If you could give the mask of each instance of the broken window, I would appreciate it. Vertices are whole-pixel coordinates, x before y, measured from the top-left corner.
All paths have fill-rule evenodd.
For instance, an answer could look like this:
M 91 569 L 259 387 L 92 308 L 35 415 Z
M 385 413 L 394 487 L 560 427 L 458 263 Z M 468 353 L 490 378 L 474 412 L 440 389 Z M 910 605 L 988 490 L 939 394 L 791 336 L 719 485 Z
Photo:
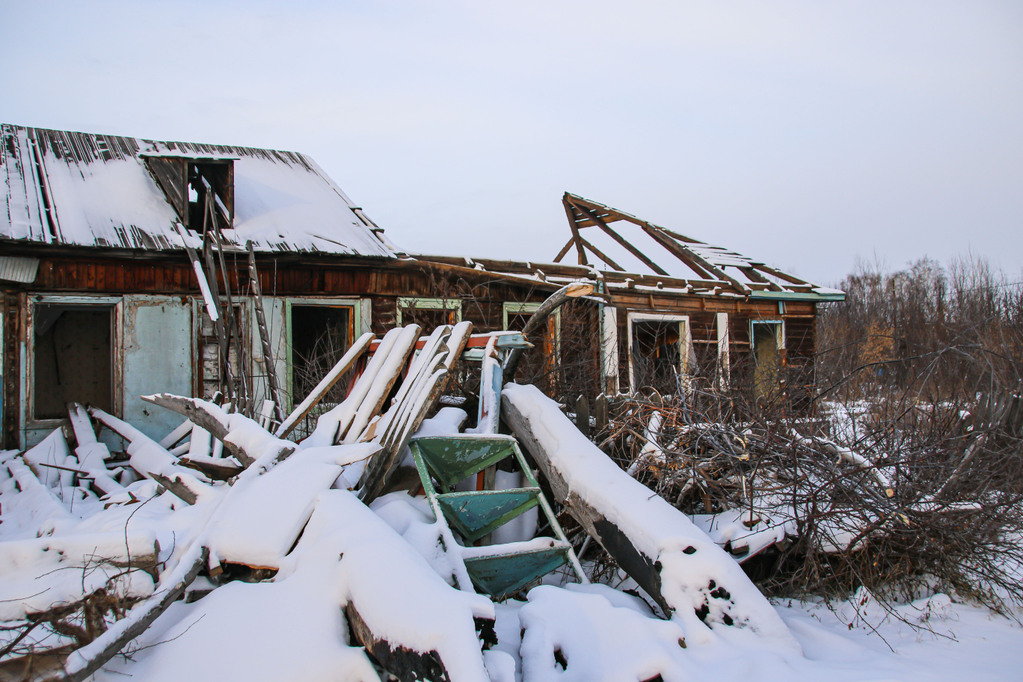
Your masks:
M 66 303 L 42 303 L 35 304 L 33 311 L 33 353 L 32 378 L 33 418 L 38 420 L 63 418 L 66 414 L 66 404 L 72 401 L 91 405 L 109 412 L 114 412 L 113 377 L 113 362 L 115 311 L 114 304 Z
M 753 387 L 755 396 L 758 400 L 770 402 L 780 397 L 782 373 L 782 351 L 784 344 L 783 323 L 779 321 L 751 321 L 751 337 L 754 364 Z
M 455 299 L 400 297 L 397 301 L 397 312 L 396 319 L 399 326 L 414 324 L 419 324 L 422 328 L 424 334 L 430 334 L 436 327 L 444 325 L 453 325 L 461 321 L 461 300 Z
M 292 303 L 290 307 L 290 386 L 293 404 L 302 401 L 316 386 L 350 347 L 355 337 L 355 307 L 350 305 L 302 305 Z M 347 381 L 339 381 L 321 401 L 321 405 L 328 406 L 335 405 L 344 399 L 347 388 Z
M 208 196 L 220 228 L 232 226 L 234 204 L 233 179 L 233 158 L 188 157 L 177 155 L 143 155 L 148 169 L 185 226 L 200 233 L 208 221 L 206 210 Z
M 691 366 L 692 345 L 687 317 L 663 314 L 628 313 L 628 335 L 630 386 L 633 391 L 642 388 L 652 388 L 663 394 L 674 394 L 689 388 L 688 376 Z
M 232 210 L 231 206 L 233 175 L 233 165 L 230 161 L 198 162 L 187 163 L 188 205 L 188 217 L 186 225 L 196 231 L 201 231 L 209 219 L 205 213 L 208 198 L 219 226 L 224 229 L 231 226 Z

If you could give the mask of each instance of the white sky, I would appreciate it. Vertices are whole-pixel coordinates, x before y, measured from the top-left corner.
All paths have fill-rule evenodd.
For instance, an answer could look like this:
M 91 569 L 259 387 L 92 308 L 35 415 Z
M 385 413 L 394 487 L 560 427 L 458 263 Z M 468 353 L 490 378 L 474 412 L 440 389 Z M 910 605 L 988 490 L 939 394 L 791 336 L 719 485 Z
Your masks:
M 315 2 L 35 2 L 0 0 L 0 121 L 21 125 L 294 150 L 309 153 L 400 246 L 416 251 L 549 261 L 570 235 L 560 200 L 565 189 L 827 284 L 839 281 L 859 258 L 898 267 L 925 254 L 943 261 L 972 251 L 1023 280 L 1023 3 L 914 1 L 692 2 L 533 1 Z

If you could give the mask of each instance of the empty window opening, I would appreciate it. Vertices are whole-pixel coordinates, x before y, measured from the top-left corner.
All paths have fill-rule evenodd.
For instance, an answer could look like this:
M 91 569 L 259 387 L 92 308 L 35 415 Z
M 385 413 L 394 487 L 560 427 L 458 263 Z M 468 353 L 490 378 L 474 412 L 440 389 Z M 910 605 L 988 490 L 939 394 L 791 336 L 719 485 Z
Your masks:
M 294 305 L 290 306 L 291 314 L 291 390 L 293 402 L 297 404 L 305 398 L 351 346 L 354 338 L 354 308 L 349 306 L 307 305 Z M 326 405 L 333 405 L 343 401 L 347 388 L 346 380 L 342 380 L 336 384 L 320 403 Z
M 109 412 L 113 412 L 113 343 L 114 307 L 97 305 L 36 304 L 33 314 L 33 415 L 35 419 L 53 419 L 65 417 L 67 402 L 77 402 L 91 405 Z
M 443 325 L 453 325 L 461 321 L 461 301 L 457 299 L 442 299 L 402 297 L 397 300 L 397 325 L 419 324 L 425 334 L 429 334 L 436 328 Z
M 217 223 L 222 229 L 231 227 L 232 210 L 232 163 L 222 162 L 189 162 L 187 169 L 187 186 L 188 208 L 187 226 L 196 231 L 202 231 L 204 226 L 209 227 L 209 217 L 206 213 L 208 196 Z
M 643 388 L 652 388 L 663 394 L 677 394 L 680 389 L 688 388 L 688 382 L 683 381 L 689 369 L 690 348 L 687 318 L 668 315 L 630 314 L 628 322 L 629 330 L 629 353 L 630 385 L 633 391 Z
M 233 158 L 196 158 L 177 155 L 143 154 L 147 168 L 185 226 L 199 233 L 209 221 L 206 206 L 208 195 L 218 224 L 222 228 L 231 227 L 234 207 L 233 174 Z
M 752 324 L 751 337 L 753 349 L 754 371 L 753 381 L 754 395 L 759 401 L 772 401 L 778 398 L 782 387 L 782 364 L 781 351 L 783 347 L 782 324 L 778 322 L 766 322 L 754 321 Z

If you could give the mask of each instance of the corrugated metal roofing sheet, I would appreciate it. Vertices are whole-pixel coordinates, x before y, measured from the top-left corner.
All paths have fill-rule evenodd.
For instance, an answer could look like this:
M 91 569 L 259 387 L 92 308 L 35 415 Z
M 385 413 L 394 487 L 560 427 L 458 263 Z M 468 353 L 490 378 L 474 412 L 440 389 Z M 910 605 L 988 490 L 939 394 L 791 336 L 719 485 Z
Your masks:
M 177 214 L 145 166 L 143 153 L 198 158 L 234 158 L 234 225 L 224 233 L 227 240 L 242 247 L 250 239 L 258 251 L 290 251 L 392 257 L 396 255 L 377 228 L 309 156 L 293 152 L 229 146 L 171 142 L 3 125 L 0 178 L 3 182 L 4 211 L 0 215 L 0 238 L 21 241 L 147 250 L 181 248 L 181 239 L 175 228 Z

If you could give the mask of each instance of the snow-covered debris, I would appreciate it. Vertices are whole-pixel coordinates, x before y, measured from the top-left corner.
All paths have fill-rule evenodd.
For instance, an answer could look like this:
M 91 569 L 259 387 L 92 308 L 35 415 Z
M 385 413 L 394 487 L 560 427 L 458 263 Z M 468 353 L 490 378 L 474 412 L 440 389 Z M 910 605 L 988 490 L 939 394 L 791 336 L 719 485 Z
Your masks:
M 690 517 L 694 524 L 703 531 L 717 544 L 728 549 L 736 560 L 742 561 L 757 554 L 789 537 L 796 535 L 797 525 L 790 505 L 780 504 L 773 508 L 766 508 L 765 500 L 758 500 L 757 510 L 753 513 L 749 508 L 739 509 L 728 509 L 716 514 L 700 514 Z
M 240 482 L 233 487 L 230 499 L 225 502 L 216 526 L 210 531 L 209 546 L 213 556 L 224 562 L 271 568 L 278 568 L 282 559 L 294 545 L 296 540 L 312 513 L 316 495 L 333 484 L 346 464 L 369 456 L 380 448 L 373 444 L 359 444 L 351 446 L 336 446 L 302 449 L 263 475 Z
M 503 415 L 546 474 L 556 497 L 666 612 L 681 625 L 688 642 L 709 642 L 710 630 L 726 626 L 746 627 L 781 647 L 794 650 L 798 646 L 771 605 L 755 587 L 734 560 L 680 512 L 622 471 L 563 415 L 557 405 L 533 386 L 509 385 L 504 389 Z
M 410 545 L 352 494 L 345 491 L 331 491 L 321 497 L 306 533 L 327 533 L 339 559 L 350 621 L 361 621 L 367 630 L 359 636 L 378 659 L 404 657 L 410 666 L 412 656 L 422 659 L 433 658 L 446 670 L 449 680 L 487 680 L 481 652 L 481 643 L 476 632 L 477 621 L 494 621 L 494 606 L 486 597 L 458 590 L 448 585 Z M 380 643 L 377 647 L 365 639 L 367 633 Z
M 153 574 L 156 570 L 159 546 L 153 533 L 144 531 L 122 532 L 78 534 L 69 537 L 45 538 L 0 542 L 0 621 L 18 620 L 78 601 L 88 594 L 102 589 L 121 598 L 144 597 L 153 591 Z

